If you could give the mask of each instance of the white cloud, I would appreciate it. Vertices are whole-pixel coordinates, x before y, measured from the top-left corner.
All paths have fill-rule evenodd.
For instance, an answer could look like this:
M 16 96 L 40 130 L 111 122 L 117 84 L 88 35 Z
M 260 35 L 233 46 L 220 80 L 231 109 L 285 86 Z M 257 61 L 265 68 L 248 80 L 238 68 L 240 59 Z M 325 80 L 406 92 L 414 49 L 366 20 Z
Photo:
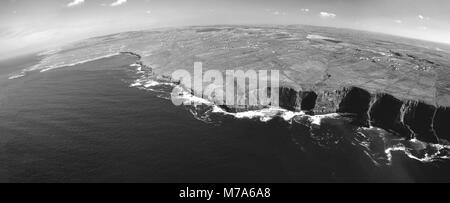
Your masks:
M 307 12 L 311 11 L 307 8 L 306 8 L 299 9 L 303 12 Z
M 71 7 L 79 5 L 85 3 L 85 0 L 74 0 L 68 4 L 67 3 L 67 7 Z
M 116 6 L 119 6 L 124 4 L 127 3 L 127 0 L 117 0 L 110 5 L 114 7 Z
M 393 22 L 400 24 L 404 23 L 403 22 L 402 20 L 396 20 Z
M 276 15 L 279 16 L 280 15 L 284 16 L 288 15 L 288 13 L 279 11 L 274 11 L 273 10 L 272 15 Z
M 337 15 L 333 13 L 325 12 L 320 12 L 320 16 L 324 18 L 335 18 Z
M 79 5 L 85 3 L 85 0 L 74 0 L 66 5 L 68 6 L 66 7 L 71 7 Z
M 430 18 L 422 15 L 418 15 L 418 18 L 421 20 L 430 20 Z

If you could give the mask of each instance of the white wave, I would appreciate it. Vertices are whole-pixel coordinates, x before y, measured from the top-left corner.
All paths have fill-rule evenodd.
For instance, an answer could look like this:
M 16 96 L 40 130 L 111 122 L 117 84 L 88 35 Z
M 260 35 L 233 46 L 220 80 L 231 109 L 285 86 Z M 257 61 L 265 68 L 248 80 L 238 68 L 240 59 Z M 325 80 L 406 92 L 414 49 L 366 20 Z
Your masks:
M 227 112 L 220 108 L 216 106 L 214 106 L 213 112 L 216 113 L 220 113 L 233 116 L 234 117 L 240 119 L 245 119 L 243 118 L 250 119 L 259 118 L 262 122 L 266 122 L 270 120 L 275 116 L 279 114 L 279 109 L 271 108 L 264 109 L 258 110 L 249 111 L 234 113 Z
M 168 86 L 175 86 L 175 84 L 173 83 L 156 79 L 150 75 L 146 74 L 147 72 L 145 71 L 140 63 L 135 63 L 130 65 L 130 67 L 137 67 L 135 70 L 137 75 L 140 75 L 140 77 L 134 80 L 132 84 L 130 84 L 130 87 L 136 87 L 141 89 L 145 89 L 151 91 L 155 90 L 154 89 L 150 87 L 163 86 L 163 85 Z
M 396 151 L 400 151 L 404 153 L 410 158 L 413 159 L 417 160 L 421 162 L 427 163 L 435 161 L 436 155 L 440 152 L 436 152 L 435 154 L 430 155 L 427 153 L 421 158 L 416 156 L 411 153 L 411 150 L 402 145 L 395 145 L 397 146 L 390 147 L 385 150 L 389 163 L 392 163 L 392 152 Z
M 181 89 L 180 94 L 172 95 L 173 99 L 180 101 L 184 105 L 191 105 L 195 106 L 200 105 L 208 105 L 212 107 L 211 113 L 219 113 L 232 116 L 238 119 L 253 119 L 257 118 L 263 122 L 267 122 L 271 120 L 276 117 L 279 117 L 288 122 L 291 122 L 292 119 L 297 116 L 307 116 L 304 112 L 297 112 L 291 111 L 278 107 L 270 107 L 262 109 L 246 111 L 234 113 L 225 111 L 211 101 L 207 99 L 200 97 L 194 95 L 188 91 L 186 91 L 181 87 L 177 87 Z M 170 85 L 174 86 L 174 83 L 161 82 L 151 79 L 143 77 L 136 80 L 129 87 L 143 87 L 148 90 L 153 91 L 152 87 L 163 85 Z M 320 125 L 322 119 L 327 118 L 333 118 L 339 116 L 336 112 L 335 114 L 318 115 L 314 116 L 308 116 L 312 124 Z
M 219 113 L 232 116 L 238 119 L 253 119 L 258 118 L 262 122 L 267 122 L 271 120 L 276 117 L 279 117 L 288 122 L 290 122 L 294 117 L 298 116 L 302 116 L 307 115 L 303 112 L 298 112 L 288 111 L 288 110 L 276 107 L 270 107 L 258 110 L 253 110 L 241 112 L 234 113 L 228 112 L 219 107 L 220 106 L 215 105 L 212 112 L 215 113 Z
M 157 86 L 162 84 L 156 81 L 150 80 L 152 81 L 147 81 L 143 86 L 146 88 Z
M 407 156 L 412 159 L 425 163 L 429 163 L 450 158 L 450 146 L 443 145 L 439 144 L 431 144 L 427 143 L 414 139 L 408 140 L 403 143 L 399 143 L 385 149 L 385 153 L 389 162 L 392 163 L 392 152 L 398 151 L 403 152 Z
M 111 54 L 103 55 L 98 57 L 90 58 L 85 60 L 81 60 L 76 62 L 70 63 L 59 63 L 54 65 L 50 65 L 42 67 L 42 62 L 47 59 L 45 59 L 40 63 L 33 66 L 29 68 L 22 70 L 22 72 L 18 74 L 9 77 L 8 79 L 15 79 L 20 78 L 26 76 L 26 73 L 32 71 L 37 71 L 37 70 L 42 73 L 45 72 L 56 69 L 67 67 L 72 67 L 81 64 L 94 61 L 119 55 L 121 53 L 113 53 L 115 54 Z M 49 53 L 42 53 L 42 55 L 46 55 Z
M 179 93 L 175 95 L 176 94 L 172 94 L 171 96 L 176 98 L 171 98 L 182 102 L 183 105 L 191 105 L 195 106 L 200 105 L 206 105 L 213 106 L 213 103 L 210 101 L 206 99 L 199 97 L 196 96 L 186 91 L 182 88 L 178 86 L 174 88 L 179 88 Z
M 113 53 L 115 54 L 110 54 L 99 56 L 100 57 L 91 58 L 84 60 L 79 61 L 72 63 L 65 63 L 58 65 L 51 66 L 47 66 L 47 67 L 40 70 L 41 73 L 44 72 L 55 69 L 66 67 L 70 67 L 86 63 L 102 59 L 108 58 L 119 55 L 121 53 Z M 35 67 L 40 67 L 38 63 L 38 66 Z M 36 68 L 38 69 L 40 68 Z M 31 70 L 33 70 L 32 68 Z
M 129 86 L 131 87 L 137 87 L 142 86 L 142 83 L 140 81 L 136 81 Z
M 146 71 L 143 71 L 143 69 L 142 65 L 138 63 L 133 63 L 135 64 L 131 64 L 130 67 L 138 67 L 136 69 L 136 73 L 139 74 L 144 74 L 145 72 Z
M 359 129 L 366 130 L 367 131 L 368 130 L 383 131 L 385 131 L 381 128 L 376 127 L 372 126 L 368 126 L 370 127 L 359 127 Z
M 142 70 L 142 66 L 139 65 L 136 69 L 136 72 L 139 74 L 143 74 L 146 72 Z
M 175 84 L 168 82 L 164 82 L 153 79 L 147 78 L 138 78 L 140 79 L 136 79 L 130 86 L 131 87 L 141 87 L 148 88 L 158 86 L 164 86 L 162 85 L 169 86 L 175 86 Z
M 13 75 L 8 78 L 10 80 L 17 79 L 25 76 L 25 74 L 24 73 L 20 73 L 22 74 Z
M 287 110 L 281 115 L 281 119 L 282 118 L 286 121 L 291 121 L 294 117 L 298 116 L 302 116 L 307 115 L 303 112 L 299 112 L 287 111 Z
M 309 116 L 309 120 L 310 120 L 312 124 L 316 125 L 320 125 L 323 119 L 328 118 L 335 118 L 339 117 L 339 114 L 335 113 L 330 114 L 320 115 Z

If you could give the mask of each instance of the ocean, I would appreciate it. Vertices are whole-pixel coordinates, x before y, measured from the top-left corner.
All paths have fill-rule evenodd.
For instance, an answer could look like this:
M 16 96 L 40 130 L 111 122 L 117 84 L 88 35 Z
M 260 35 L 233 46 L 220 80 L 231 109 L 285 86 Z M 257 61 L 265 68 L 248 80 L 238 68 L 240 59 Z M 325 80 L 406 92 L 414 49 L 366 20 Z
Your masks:
M 0 182 L 155 182 L 159 183 L 210 182 L 378 182 L 450 182 L 449 147 L 400 139 L 381 129 L 354 127 L 347 118 L 337 115 L 310 116 L 279 109 L 269 109 L 239 113 L 229 113 L 199 98 L 186 96 L 186 101 L 195 101 L 193 105 L 174 106 L 169 98 L 174 85 L 156 80 L 136 62 L 136 57 L 124 54 L 43 72 L 31 72 L 23 77 L 11 78 L 10 73 L 24 69 L 38 62 L 39 56 L 28 56 L 0 63 Z

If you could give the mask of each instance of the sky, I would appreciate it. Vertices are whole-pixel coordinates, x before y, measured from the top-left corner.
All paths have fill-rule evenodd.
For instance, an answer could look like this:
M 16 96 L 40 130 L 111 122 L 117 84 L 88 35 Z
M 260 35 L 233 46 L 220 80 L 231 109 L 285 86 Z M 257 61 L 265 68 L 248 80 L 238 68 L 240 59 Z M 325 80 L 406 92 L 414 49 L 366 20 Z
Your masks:
M 301 24 L 348 28 L 378 32 L 450 44 L 450 0 L 445 0 L 0 0 L 0 58 L 5 58 L 23 53 L 28 53 L 91 37 L 126 31 L 163 27 L 221 24 Z

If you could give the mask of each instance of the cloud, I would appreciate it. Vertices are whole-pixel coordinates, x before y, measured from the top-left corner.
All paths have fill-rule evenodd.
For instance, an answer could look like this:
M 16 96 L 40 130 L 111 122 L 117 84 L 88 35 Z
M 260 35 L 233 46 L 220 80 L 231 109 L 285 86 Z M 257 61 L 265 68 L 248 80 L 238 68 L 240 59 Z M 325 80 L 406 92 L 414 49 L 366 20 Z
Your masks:
M 320 12 L 320 16 L 324 18 L 335 18 L 337 15 L 333 13 L 325 12 Z
M 285 16 L 288 14 L 285 12 L 278 11 L 274 11 L 273 10 L 272 15 L 277 15 L 277 16 L 281 15 Z
M 430 20 L 430 18 L 422 15 L 418 15 L 418 18 L 421 20 Z
M 127 3 L 127 0 L 117 0 L 111 4 L 112 7 L 119 6 L 124 4 Z
M 404 23 L 403 22 L 402 20 L 396 20 L 393 22 L 400 24 Z
M 307 12 L 311 11 L 307 8 L 302 8 L 301 10 L 300 8 L 301 12 Z
M 71 7 L 79 5 L 85 3 L 85 0 L 74 0 L 68 4 L 67 3 L 67 7 Z

